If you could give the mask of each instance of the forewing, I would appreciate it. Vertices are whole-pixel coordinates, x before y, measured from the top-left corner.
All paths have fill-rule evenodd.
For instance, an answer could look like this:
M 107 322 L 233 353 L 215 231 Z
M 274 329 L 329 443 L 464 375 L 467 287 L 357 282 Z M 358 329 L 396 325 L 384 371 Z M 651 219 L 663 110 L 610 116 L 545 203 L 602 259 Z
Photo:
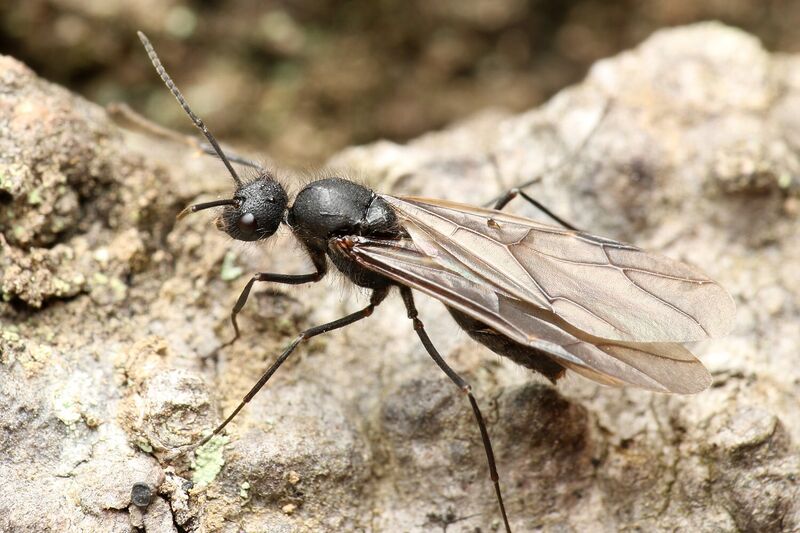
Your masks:
M 712 382 L 709 374 L 698 360 L 682 346 L 676 344 L 658 343 L 637 344 L 594 338 L 576 330 L 554 315 L 535 306 L 494 291 L 473 272 L 461 270 L 461 263 L 435 241 L 426 242 L 427 249 L 423 252 L 409 238 L 390 242 L 360 237 L 348 237 L 339 241 L 340 250 L 366 268 L 382 274 L 402 284 L 419 290 L 485 323 L 515 341 L 546 352 L 562 365 L 600 383 L 617 386 L 626 384 L 660 392 L 692 393 L 702 391 Z M 420 228 L 411 228 L 412 233 Z
M 724 289 L 697 270 L 683 263 L 619 242 L 585 233 L 566 230 L 505 213 L 439 200 L 382 196 L 394 208 L 418 249 L 433 257 L 446 251 L 451 262 L 447 267 L 466 277 L 480 278 L 493 291 L 551 312 L 576 328 L 595 337 L 631 342 L 685 342 L 723 335 L 731 328 L 735 311 L 734 302 Z

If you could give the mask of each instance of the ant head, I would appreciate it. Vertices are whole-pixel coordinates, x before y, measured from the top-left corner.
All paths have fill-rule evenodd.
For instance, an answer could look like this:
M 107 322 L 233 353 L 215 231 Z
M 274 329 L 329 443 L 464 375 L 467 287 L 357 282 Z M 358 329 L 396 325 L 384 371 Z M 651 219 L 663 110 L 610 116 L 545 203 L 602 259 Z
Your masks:
M 267 172 L 262 172 L 258 179 L 251 182 L 240 185 L 234 195 L 234 203 L 228 204 L 215 222 L 218 229 L 225 232 L 234 239 L 245 241 L 254 241 L 268 238 L 276 232 L 284 216 L 288 201 L 288 197 L 282 186 Z
M 275 180 L 273 175 L 256 164 L 235 158 L 233 160 L 259 170 L 258 178 L 245 184 L 237 174 L 230 161 L 201 119 L 193 113 L 187 102 L 164 68 L 149 40 L 141 31 L 137 33 L 155 69 L 191 120 L 203 133 L 211 145 L 210 154 L 216 154 L 225 165 L 237 187 L 233 198 L 192 205 L 186 208 L 178 215 L 179 219 L 190 213 L 209 208 L 224 206 L 223 212 L 216 220 L 217 227 L 235 239 L 245 241 L 255 241 L 267 238 L 276 232 L 284 216 L 288 201 L 288 197 L 282 186 Z
M 191 205 L 185 208 L 176 218 L 180 219 L 191 213 L 206 209 L 224 206 L 224 210 L 215 220 L 216 227 L 236 240 L 247 241 L 255 241 L 265 239 L 273 235 L 277 230 L 284 217 L 288 202 L 288 196 L 283 188 L 268 171 L 261 169 L 258 176 L 255 180 L 245 183 L 237 181 L 237 188 L 232 198 Z

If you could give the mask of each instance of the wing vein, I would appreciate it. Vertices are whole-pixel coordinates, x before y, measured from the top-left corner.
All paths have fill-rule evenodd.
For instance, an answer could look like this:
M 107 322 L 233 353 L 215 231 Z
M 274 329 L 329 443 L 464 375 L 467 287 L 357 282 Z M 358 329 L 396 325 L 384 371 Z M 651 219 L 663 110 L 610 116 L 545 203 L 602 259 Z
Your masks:
M 689 319 L 694 323 L 709 337 L 709 333 L 701 323 L 693 316 L 670 302 L 646 289 L 638 284 L 633 279 L 629 277 L 625 271 L 622 271 L 623 276 L 629 281 L 631 285 L 670 308 Z M 604 245 L 600 245 L 600 247 L 609 262 L 612 262 Z
M 595 312 L 567 297 L 561 296 L 551 296 L 535 278 L 531 272 L 523 265 L 509 247 L 515 245 L 526 239 L 534 228 L 527 229 L 525 235 L 510 245 L 503 243 L 491 236 L 477 232 L 428 209 L 418 206 L 424 211 L 436 218 L 454 225 L 456 230 L 451 233 L 451 237 L 461 230 L 489 240 L 502 247 L 506 252 L 522 270 L 550 304 L 557 300 L 566 301 L 580 308 L 615 329 L 627 334 L 631 333 L 606 319 Z M 581 240 L 595 246 L 599 246 L 607 260 L 607 264 L 598 266 L 607 266 L 618 271 L 632 284 L 638 289 L 650 294 L 650 293 L 635 283 L 617 266 L 613 262 L 605 249 L 606 243 L 598 242 L 585 239 Z M 497 272 L 496 268 L 486 262 L 474 253 L 474 259 L 492 271 Z M 531 247 L 526 248 L 540 255 L 547 257 L 551 256 Z M 564 231 L 551 231 L 555 234 L 568 235 L 572 233 Z M 676 311 L 687 316 L 682 310 L 671 306 Z M 651 295 L 658 300 L 670 306 L 670 304 L 655 296 Z M 696 324 L 697 320 L 689 316 Z M 458 262 L 465 266 L 463 260 Z M 700 325 L 701 329 L 705 332 L 704 328 Z M 558 260 L 555 256 L 551 258 Z
M 552 303 L 554 300 L 539 283 L 528 270 L 523 266 L 509 249 L 507 245 L 488 235 L 480 233 L 461 225 L 434 212 L 423 209 L 432 216 L 439 219 L 454 225 L 457 229 L 451 233 L 451 237 L 461 230 L 477 236 L 483 239 L 487 239 L 504 248 L 508 254 L 512 257 L 519 267 L 526 273 L 528 277 L 549 303 Z M 498 274 L 503 275 L 497 268 L 486 262 L 476 254 L 471 254 L 474 256 L 474 260 L 485 266 L 488 269 Z M 467 253 L 471 253 L 458 244 L 457 246 Z M 503 278 L 510 279 L 507 275 Z M 492 286 L 497 286 L 493 282 Z M 528 233 L 532 230 L 529 228 Z M 455 244 L 454 240 L 450 241 Z
M 643 343 L 635 345 L 635 350 L 656 358 L 665 360 L 677 363 L 696 364 L 697 360 L 685 359 L 680 359 L 657 353 L 657 352 L 645 349 L 648 343 Z M 595 345 L 602 349 L 607 347 L 611 348 L 618 346 L 629 347 L 624 344 L 619 344 L 601 343 Z
M 617 270 L 624 273 L 628 271 L 651 275 L 660 278 L 699 284 L 708 284 L 713 282 L 709 280 L 676 276 L 634 267 L 625 267 L 615 264 L 607 254 L 603 254 L 608 258 L 610 262 L 604 263 L 595 263 L 568 259 L 544 252 L 531 246 L 526 246 L 525 248 L 537 254 L 561 263 L 600 268 L 607 267 Z M 597 246 L 603 248 L 607 245 L 596 243 L 591 243 Z M 523 240 L 521 239 L 513 244 L 518 244 Z
M 469 278 L 479 289 L 475 297 L 493 293 L 512 298 L 554 314 L 579 330 L 598 339 L 636 343 L 667 343 L 697 340 L 718 335 L 729 327 L 735 308 L 722 287 L 693 267 L 636 247 L 587 233 L 564 230 L 519 217 L 451 202 L 419 198 L 405 199 L 387 196 L 387 200 L 396 210 L 402 224 L 414 229 L 409 236 L 430 259 L 452 270 L 452 275 Z
M 342 240 L 340 249 L 360 265 L 405 285 L 422 291 L 438 299 L 452 309 L 456 309 L 478 320 L 512 341 L 532 348 L 531 357 L 539 357 L 542 352 L 564 366 L 600 383 L 617 386 L 627 384 L 663 392 L 693 393 L 707 388 L 710 377 L 702 365 L 678 344 L 624 342 L 597 337 L 564 324 L 557 316 L 528 301 L 519 300 L 506 292 L 498 293 L 494 287 L 487 286 L 483 275 L 466 277 L 463 267 L 480 275 L 480 269 L 476 270 L 455 256 L 462 250 L 448 249 L 435 242 L 439 252 L 434 248 L 421 249 L 412 241 L 391 241 L 371 240 L 366 237 L 349 237 Z M 423 226 L 419 237 L 427 239 Z
M 585 311 L 613 328 L 628 334 L 631 332 L 611 322 L 597 313 L 593 311 L 587 307 L 567 297 L 562 296 L 558 296 L 553 298 L 555 300 L 559 300 L 568 302 L 573 305 Z

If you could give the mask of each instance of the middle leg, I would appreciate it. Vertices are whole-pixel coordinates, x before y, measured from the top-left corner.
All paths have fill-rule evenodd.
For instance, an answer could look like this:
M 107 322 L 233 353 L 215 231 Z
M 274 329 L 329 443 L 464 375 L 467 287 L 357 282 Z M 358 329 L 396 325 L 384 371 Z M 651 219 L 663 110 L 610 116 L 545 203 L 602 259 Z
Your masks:
M 375 308 L 385 299 L 388 293 L 388 288 L 374 290 L 371 296 L 369 305 L 362 309 L 346 316 L 328 323 L 308 329 L 300 333 L 269 368 L 263 374 L 230 415 L 207 436 L 200 441 L 195 447 L 199 447 L 205 444 L 214 436 L 220 433 L 252 399 L 268 381 L 277 370 L 302 342 L 321 334 L 344 327 L 370 316 Z

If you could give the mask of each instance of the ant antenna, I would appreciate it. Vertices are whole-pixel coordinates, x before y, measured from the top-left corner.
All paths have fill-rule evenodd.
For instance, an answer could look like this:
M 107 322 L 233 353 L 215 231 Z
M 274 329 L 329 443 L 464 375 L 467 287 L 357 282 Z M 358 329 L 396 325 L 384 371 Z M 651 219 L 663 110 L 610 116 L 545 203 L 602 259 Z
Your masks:
M 241 201 L 235 198 L 233 199 L 226 199 L 213 201 L 191 205 L 182 210 L 176 217 L 177 220 L 181 220 L 186 216 L 197 211 L 222 206 L 238 206 Z
M 202 120 L 194 114 L 186 100 L 164 68 L 150 41 L 143 32 L 138 31 L 137 34 L 145 49 L 155 69 L 165 84 L 175 97 L 180 105 L 191 119 L 197 128 L 201 130 L 213 148 L 216 153 L 225 165 L 232 177 L 237 187 L 242 187 L 242 182 L 231 163 L 222 150 L 215 138 L 210 132 Z

